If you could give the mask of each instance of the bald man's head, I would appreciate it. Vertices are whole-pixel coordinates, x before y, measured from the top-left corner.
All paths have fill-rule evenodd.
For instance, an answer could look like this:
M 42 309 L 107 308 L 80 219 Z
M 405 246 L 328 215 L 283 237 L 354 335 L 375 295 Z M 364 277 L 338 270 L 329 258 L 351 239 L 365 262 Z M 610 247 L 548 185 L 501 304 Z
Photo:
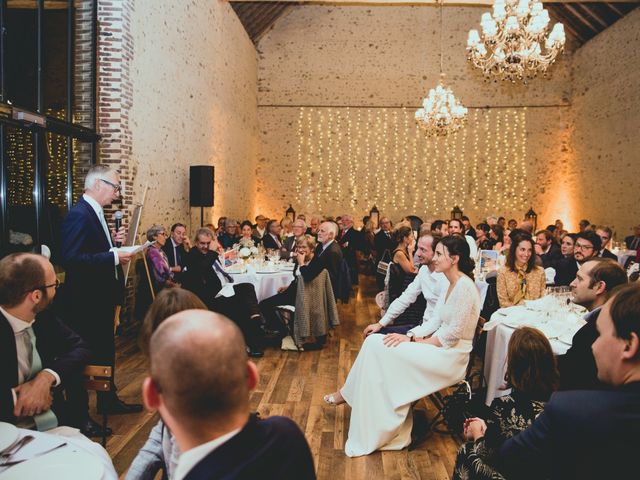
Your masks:
M 151 377 L 167 409 L 178 421 L 187 422 L 214 420 L 244 410 L 248 411 L 249 389 L 247 380 L 248 372 L 247 368 L 248 360 L 243 335 L 235 324 L 225 317 L 213 312 L 201 310 L 185 310 L 170 317 L 161 324 L 152 336 L 150 342 L 150 361 Z

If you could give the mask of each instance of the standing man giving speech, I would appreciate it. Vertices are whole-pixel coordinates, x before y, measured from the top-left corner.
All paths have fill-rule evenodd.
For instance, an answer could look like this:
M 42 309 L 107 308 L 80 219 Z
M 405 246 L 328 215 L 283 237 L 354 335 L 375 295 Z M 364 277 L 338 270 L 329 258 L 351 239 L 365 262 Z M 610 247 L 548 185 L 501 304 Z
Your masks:
M 92 363 L 113 366 L 115 361 L 114 324 L 116 305 L 122 304 L 124 288 L 124 274 L 121 266 L 131 261 L 133 255 L 114 247 L 123 243 L 126 237 L 124 226 L 117 231 L 108 227 L 103 208 L 119 198 L 121 190 L 119 173 L 108 165 L 97 165 L 90 169 L 85 179 L 85 192 L 64 219 L 61 232 L 62 252 L 62 264 L 66 271 L 64 291 L 64 302 L 65 320 L 88 344 L 92 353 Z M 99 392 L 97 402 L 98 413 L 130 413 L 142 411 L 141 405 L 130 405 L 121 401 L 114 390 L 109 392 Z M 101 428 L 88 417 L 88 400 L 86 391 L 82 390 L 76 393 L 84 397 L 82 402 L 86 409 L 86 420 L 80 425 L 83 432 L 88 435 L 101 434 Z

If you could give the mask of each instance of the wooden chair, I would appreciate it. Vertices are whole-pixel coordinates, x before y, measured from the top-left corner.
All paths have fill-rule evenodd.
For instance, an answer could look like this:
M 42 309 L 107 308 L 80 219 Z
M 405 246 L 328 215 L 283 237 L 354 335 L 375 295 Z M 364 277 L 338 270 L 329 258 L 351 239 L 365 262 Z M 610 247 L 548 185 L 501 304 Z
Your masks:
M 112 390 L 113 386 L 113 366 L 95 365 L 87 365 L 83 372 L 85 379 L 84 384 L 86 391 L 107 392 Z M 102 425 L 103 429 L 102 446 L 106 448 L 106 441 L 107 437 L 106 433 L 108 417 L 106 410 L 103 413 L 103 421 Z

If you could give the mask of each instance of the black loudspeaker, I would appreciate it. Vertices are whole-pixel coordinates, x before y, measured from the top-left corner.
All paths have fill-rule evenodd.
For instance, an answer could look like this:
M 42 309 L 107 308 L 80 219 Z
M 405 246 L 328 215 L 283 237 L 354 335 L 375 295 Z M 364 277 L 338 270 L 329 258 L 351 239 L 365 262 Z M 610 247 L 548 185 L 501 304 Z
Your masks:
M 214 167 L 200 165 L 198 166 L 190 166 L 190 172 L 189 183 L 190 187 L 189 191 L 190 195 L 190 207 L 210 207 L 214 205 Z

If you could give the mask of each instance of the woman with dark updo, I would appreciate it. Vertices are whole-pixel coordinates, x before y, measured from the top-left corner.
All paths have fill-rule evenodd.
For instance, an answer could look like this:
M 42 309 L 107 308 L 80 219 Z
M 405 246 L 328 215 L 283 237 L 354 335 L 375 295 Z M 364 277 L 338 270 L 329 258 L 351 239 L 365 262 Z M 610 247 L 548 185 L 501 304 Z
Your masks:
M 377 450 L 401 450 L 411 443 L 411 404 L 419 399 L 456 383 L 464 378 L 481 305 L 478 290 L 473 280 L 474 261 L 469 256 L 470 248 L 465 238 L 459 235 L 444 237 L 437 245 L 433 259 L 435 271 L 443 273 L 449 283 L 447 292 L 439 297 L 432 316 L 424 323 L 411 329 L 405 334 L 370 335 L 366 338 L 343 387 L 337 391 L 324 397 L 325 402 L 335 406 L 347 402 L 352 408 L 348 439 L 345 446 L 345 453 L 351 457 L 367 455 Z

